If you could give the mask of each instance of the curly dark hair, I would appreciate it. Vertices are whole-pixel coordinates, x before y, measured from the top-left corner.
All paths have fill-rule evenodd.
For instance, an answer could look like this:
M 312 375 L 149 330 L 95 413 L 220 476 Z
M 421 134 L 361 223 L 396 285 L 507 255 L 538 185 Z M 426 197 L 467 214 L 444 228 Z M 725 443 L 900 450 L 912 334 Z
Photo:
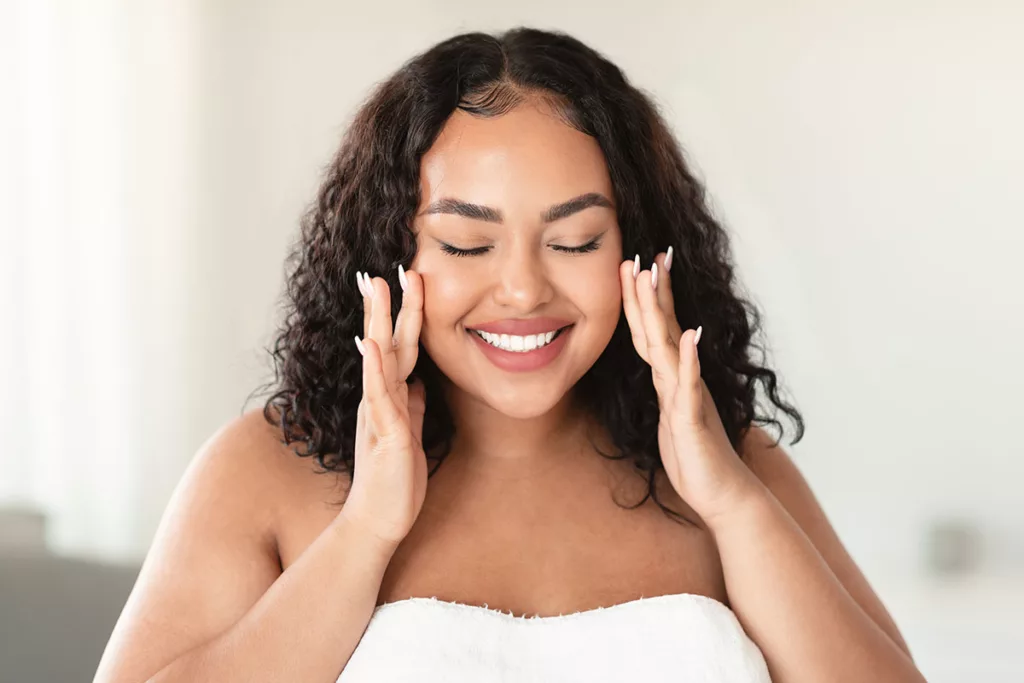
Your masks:
M 447 39 L 413 58 L 376 87 L 357 112 L 324 176 L 315 201 L 302 216 L 300 235 L 286 262 L 285 316 L 271 350 L 275 376 L 262 411 L 266 420 L 281 430 L 284 445 L 303 444 L 298 456 L 315 457 L 322 471 L 352 473 L 357 410 L 362 390 L 362 360 L 351 339 L 362 334 L 363 302 L 355 284 L 357 269 L 381 275 L 396 292 L 398 264 L 408 267 L 417 251 L 411 223 L 420 202 L 419 164 L 456 108 L 480 117 L 498 117 L 532 95 L 552 102 L 568 124 L 594 138 L 603 152 L 614 190 L 625 260 L 637 253 L 647 262 L 668 245 L 675 246 L 676 264 L 671 278 L 677 318 L 684 330 L 702 323 L 704 331 L 699 351 L 702 373 L 734 448 L 754 421 L 783 428 L 779 420 L 755 414 L 755 386 L 762 381 L 773 404 L 794 419 L 802 439 L 804 422 L 799 412 L 779 398 L 776 373 L 751 358 L 753 350 L 765 351 L 751 342 L 762 321 L 756 307 L 734 292 L 734 272 L 728 235 L 711 214 L 702 185 L 689 170 L 681 148 L 650 97 L 629 82 L 617 66 L 590 47 L 564 33 L 518 27 L 496 35 L 473 31 Z M 658 500 L 654 477 L 662 467 L 657 440 L 659 408 L 650 368 L 637 354 L 623 313 L 606 349 L 573 389 L 581 405 L 606 428 L 618 454 L 600 453 L 610 459 L 630 458 L 648 482 L 647 494 L 632 509 L 650 498 L 678 520 L 690 521 Z M 450 451 L 455 426 L 439 386 L 440 371 L 421 346 L 413 377 L 421 377 L 427 393 L 422 446 L 437 469 Z M 401 297 L 392 297 L 392 316 L 397 316 Z

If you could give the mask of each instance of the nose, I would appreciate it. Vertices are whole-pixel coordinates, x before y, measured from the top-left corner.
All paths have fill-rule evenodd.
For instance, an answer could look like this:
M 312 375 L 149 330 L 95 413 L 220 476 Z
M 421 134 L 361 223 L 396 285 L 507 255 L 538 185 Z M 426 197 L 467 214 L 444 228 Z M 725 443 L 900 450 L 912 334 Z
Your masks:
M 528 313 L 549 302 L 553 297 L 554 291 L 547 265 L 539 254 L 528 244 L 528 240 L 516 240 L 516 244 L 504 254 L 497 265 L 497 283 L 494 290 L 494 300 L 497 305 L 521 313 Z

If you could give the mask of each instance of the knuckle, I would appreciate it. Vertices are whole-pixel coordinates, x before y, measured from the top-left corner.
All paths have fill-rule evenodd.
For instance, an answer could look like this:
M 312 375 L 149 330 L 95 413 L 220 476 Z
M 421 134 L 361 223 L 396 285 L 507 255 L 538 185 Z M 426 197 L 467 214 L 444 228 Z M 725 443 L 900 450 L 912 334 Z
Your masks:
M 392 420 L 378 436 L 376 444 L 379 450 L 387 451 L 404 448 L 407 444 L 408 439 L 406 438 L 404 430 L 397 429 L 397 421 Z

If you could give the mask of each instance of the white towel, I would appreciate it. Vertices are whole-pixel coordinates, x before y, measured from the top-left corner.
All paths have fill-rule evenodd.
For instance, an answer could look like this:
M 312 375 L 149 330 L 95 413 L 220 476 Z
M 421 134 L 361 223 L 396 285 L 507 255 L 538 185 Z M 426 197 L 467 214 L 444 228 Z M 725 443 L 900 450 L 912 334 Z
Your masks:
M 722 602 L 697 594 L 669 594 L 566 615 L 546 617 L 519 617 L 492 609 L 429 598 L 410 598 L 378 606 L 337 683 L 427 683 L 564 681 L 571 682 L 632 681 L 686 683 L 771 683 L 762 653 L 745 632 L 733 612 Z

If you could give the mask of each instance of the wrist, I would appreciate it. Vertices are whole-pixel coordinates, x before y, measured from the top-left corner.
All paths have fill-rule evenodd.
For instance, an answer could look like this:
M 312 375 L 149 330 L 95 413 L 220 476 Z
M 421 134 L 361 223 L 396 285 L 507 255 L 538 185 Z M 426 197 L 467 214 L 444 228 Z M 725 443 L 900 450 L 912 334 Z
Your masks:
M 761 519 L 772 512 L 773 506 L 778 504 L 773 495 L 764 485 L 757 482 L 758 486 L 751 486 L 733 503 L 716 514 L 703 518 L 712 535 L 716 536 L 733 528 L 749 524 L 753 520 Z
M 345 538 L 345 545 L 356 553 L 380 564 L 385 569 L 399 545 L 392 541 L 380 538 L 368 527 L 360 522 L 354 515 L 346 514 L 343 508 L 332 522 L 332 526 L 336 533 Z

